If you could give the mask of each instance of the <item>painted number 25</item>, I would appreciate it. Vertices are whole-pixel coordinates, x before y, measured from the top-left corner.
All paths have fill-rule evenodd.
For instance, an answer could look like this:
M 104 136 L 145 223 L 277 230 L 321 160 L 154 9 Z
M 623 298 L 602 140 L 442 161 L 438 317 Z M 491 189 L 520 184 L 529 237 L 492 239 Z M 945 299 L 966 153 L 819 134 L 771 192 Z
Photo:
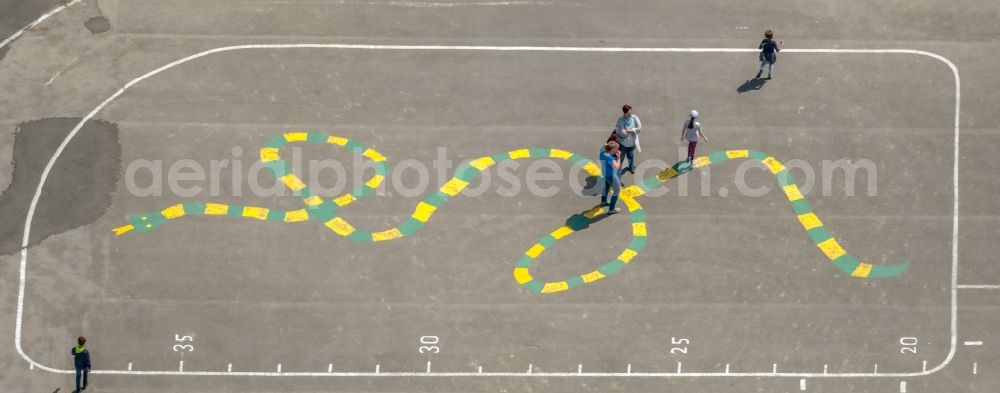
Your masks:
M 175 344 L 173 347 L 173 351 L 178 352 L 191 352 L 195 350 L 193 344 Z M 181 343 L 188 342 L 193 342 L 193 337 L 189 335 L 182 336 L 178 334 L 175 334 L 175 342 Z
M 690 343 L 689 339 L 681 338 L 671 337 L 671 341 L 672 347 L 669 352 L 672 354 L 688 354 L 688 349 L 687 347 Z

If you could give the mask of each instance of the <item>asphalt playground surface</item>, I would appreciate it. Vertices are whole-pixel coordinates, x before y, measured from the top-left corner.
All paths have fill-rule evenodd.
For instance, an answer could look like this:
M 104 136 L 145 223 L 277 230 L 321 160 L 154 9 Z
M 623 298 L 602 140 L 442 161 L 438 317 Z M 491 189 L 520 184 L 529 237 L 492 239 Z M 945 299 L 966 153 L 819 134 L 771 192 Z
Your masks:
M 994 76 L 1000 57 L 1000 5 L 984 1 L 844 2 L 813 4 L 785 1 L 739 6 L 721 1 L 558 2 L 236 1 L 84 1 L 67 6 L 0 50 L 0 338 L 0 391 L 73 391 L 69 349 L 82 334 L 94 358 L 92 392 L 360 392 L 667 391 L 990 392 L 999 384 L 1000 271 L 993 251 L 1000 232 L 996 144 L 1000 142 L 1000 82 Z M 316 221 L 289 223 L 243 217 L 185 216 L 151 230 L 114 234 L 134 214 L 199 202 L 293 211 L 304 204 L 259 167 L 259 149 L 286 132 L 324 133 L 366 145 L 384 155 L 390 168 L 433 164 L 443 153 L 452 164 L 440 173 L 431 168 L 426 191 L 407 196 L 392 187 L 336 211 L 355 228 L 375 232 L 400 225 L 466 161 L 525 148 L 557 149 L 593 159 L 626 102 L 643 121 L 639 174 L 624 176 L 625 186 L 655 175 L 684 156 L 677 136 L 689 110 L 699 109 L 709 139 L 698 152 L 757 150 L 797 168 L 794 177 L 813 211 L 845 250 L 867 263 L 889 266 L 908 260 L 910 268 L 896 277 L 860 279 L 840 271 L 810 239 L 771 172 L 733 159 L 684 174 L 638 199 L 646 216 L 646 246 L 616 274 L 558 293 L 535 293 L 511 273 L 537 241 L 600 202 L 590 188 L 581 192 L 570 185 L 587 179 L 564 160 L 539 170 L 531 157 L 489 169 L 462 194 L 441 203 L 421 230 L 387 242 L 357 242 Z M 634 230 L 628 214 L 600 217 L 537 255 L 530 274 L 543 281 L 557 282 L 598 269 L 628 246 Z M 280 151 L 300 178 L 353 188 L 373 176 L 336 145 L 297 144 Z M 786 42 L 772 80 L 754 80 L 756 54 L 730 48 L 754 48 L 767 27 Z M 58 2 L 0 2 L 2 39 L 35 20 Z M 201 191 L 180 196 L 165 175 L 178 162 L 217 170 L 179 183 Z M 560 180 L 538 180 L 555 195 L 533 195 L 527 180 L 533 171 L 571 173 Z M 309 169 L 305 162 L 335 159 L 357 180 Z M 834 162 L 871 165 L 851 179 Z M 420 179 L 411 171 L 385 180 L 411 187 Z M 54 153 L 58 155 L 32 208 L 42 174 Z M 271 191 L 252 193 L 248 177 Z M 763 195 L 747 195 L 746 188 L 770 187 Z M 158 178 L 138 166 L 163 169 Z

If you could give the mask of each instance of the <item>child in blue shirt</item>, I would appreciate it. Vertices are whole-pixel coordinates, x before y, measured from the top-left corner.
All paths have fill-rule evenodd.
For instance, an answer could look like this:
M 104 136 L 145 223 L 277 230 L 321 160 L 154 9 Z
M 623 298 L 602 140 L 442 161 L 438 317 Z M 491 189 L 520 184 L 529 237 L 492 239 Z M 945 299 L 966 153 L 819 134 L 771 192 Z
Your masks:
M 616 204 L 619 198 L 621 183 L 619 170 L 621 165 L 619 158 L 619 144 L 613 141 L 606 143 L 599 153 L 599 160 L 601 164 L 602 172 L 605 182 L 601 200 L 601 205 L 608 205 L 608 214 L 615 214 L 620 212 L 621 208 L 616 208 Z M 613 195 L 610 200 L 610 205 L 608 201 L 609 190 L 613 190 Z
M 768 75 L 766 79 L 771 79 L 772 77 L 774 63 L 776 62 L 778 52 L 782 49 L 783 41 L 774 42 L 773 37 L 773 30 L 766 30 L 765 37 L 761 42 L 759 46 L 760 51 L 759 58 L 760 63 L 758 72 L 755 78 L 760 78 L 764 69 L 765 63 L 768 67 Z

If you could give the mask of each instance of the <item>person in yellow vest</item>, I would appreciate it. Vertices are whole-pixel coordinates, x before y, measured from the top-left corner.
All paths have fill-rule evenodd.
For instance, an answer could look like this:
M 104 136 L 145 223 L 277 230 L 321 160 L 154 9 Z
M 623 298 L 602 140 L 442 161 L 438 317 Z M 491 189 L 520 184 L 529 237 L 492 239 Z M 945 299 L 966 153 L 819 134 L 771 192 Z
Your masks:
M 86 338 L 81 335 L 78 339 L 78 345 L 71 350 L 71 353 L 74 358 L 74 362 L 76 373 L 76 388 L 75 392 L 78 393 L 86 389 L 88 383 L 87 379 L 91 367 L 90 352 L 85 348 Z

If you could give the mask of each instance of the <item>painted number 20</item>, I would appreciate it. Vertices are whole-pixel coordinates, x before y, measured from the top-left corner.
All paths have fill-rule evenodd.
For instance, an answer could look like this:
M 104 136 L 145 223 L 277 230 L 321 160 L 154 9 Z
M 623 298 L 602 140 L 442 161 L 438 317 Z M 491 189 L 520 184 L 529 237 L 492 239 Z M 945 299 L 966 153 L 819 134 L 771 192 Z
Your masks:
M 902 354 L 917 354 L 917 349 L 918 339 L 915 337 L 901 337 L 899 340 L 899 344 L 901 345 L 900 352 Z
M 420 345 L 418 349 L 419 353 L 440 353 L 440 347 L 438 346 L 439 340 L 439 336 L 422 336 L 419 341 L 421 345 Z
M 173 347 L 173 351 L 178 352 L 191 352 L 195 350 L 193 344 L 175 344 Z M 181 343 L 188 342 L 193 342 L 193 337 L 189 335 L 182 336 L 178 334 L 175 334 L 175 342 Z

